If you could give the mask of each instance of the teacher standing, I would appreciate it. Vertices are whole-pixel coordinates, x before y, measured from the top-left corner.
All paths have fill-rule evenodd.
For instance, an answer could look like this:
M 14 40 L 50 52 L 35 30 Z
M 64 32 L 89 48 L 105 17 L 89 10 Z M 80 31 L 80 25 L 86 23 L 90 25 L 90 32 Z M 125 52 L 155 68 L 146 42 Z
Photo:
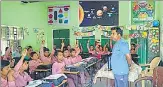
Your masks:
M 111 37 L 115 42 L 116 40 L 116 42 L 113 47 L 111 59 L 111 63 L 112 69 L 114 75 L 115 81 L 114 79 L 115 83 L 115 87 L 128 87 L 128 80 L 129 68 L 131 64 L 132 61 L 130 53 L 128 41 L 127 43 L 122 37 L 123 33 L 123 29 L 122 31 L 119 27 L 114 27 L 112 28 L 111 29 L 111 33 L 112 31 Z

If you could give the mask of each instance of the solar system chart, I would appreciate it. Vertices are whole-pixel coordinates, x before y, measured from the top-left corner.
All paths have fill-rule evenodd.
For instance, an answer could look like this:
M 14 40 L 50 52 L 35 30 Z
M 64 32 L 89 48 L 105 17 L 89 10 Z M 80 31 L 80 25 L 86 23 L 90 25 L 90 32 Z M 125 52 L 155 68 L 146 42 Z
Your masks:
M 80 1 L 79 4 L 79 19 L 80 27 L 93 26 L 97 25 L 108 26 L 114 26 L 118 25 L 119 19 L 119 2 L 117 1 Z
M 69 18 L 70 6 L 69 5 L 65 5 L 63 6 L 54 6 L 48 7 L 48 24 L 51 24 L 49 25 L 54 24 L 62 24 L 66 25 L 70 23 L 69 22 L 70 16 Z

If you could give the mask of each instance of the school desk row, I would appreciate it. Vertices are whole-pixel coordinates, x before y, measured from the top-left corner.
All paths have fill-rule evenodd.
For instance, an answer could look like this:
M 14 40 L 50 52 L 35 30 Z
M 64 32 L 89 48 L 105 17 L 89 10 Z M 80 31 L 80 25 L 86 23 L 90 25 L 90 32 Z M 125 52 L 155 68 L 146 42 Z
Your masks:
M 98 71 L 101 67 L 106 61 L 107 56 L 103 57 L 101 59 L 97 59 L 96 57 L 89 57 L 82 60 L 82 61 L 75 64 L 71 65 L 65 67 L 66 71 L 65 74 L 73 74 L 77 75 L 81 72 L 88 72 L 90 77 L 90 80 L 86 82 L 88 83 L 86 85 L 92 86 L 93 82 L 93 76 L 94 78 L 93 74 L 94 76 L 97 70 Z M 54 80 L 46 80 L 46 82 L 44 78 L 47 78 L 51 76 L 53 77 L 50 72 L 51 72 L 51 69 L 37 69 L 34 71 L 38 72 L 36 74 L 38 75 L 36 76 L 40 78 L 38 79 L 37 77 L 37 80 L 30 82 L 28 86 L 26 87 L 36 87 L 36 84 L 39 87 L 44 87 L 41 85 L 52 85 L 52 83 L 55 87 L 58 86 L 58 87 L 62 86 L 64 87 L 67 81 L 65 76 L 65 79 L 61 79 L 58 83 L 57 79 L 58 81 L 60 78 L 50 78 Z M 42 72 L 43 74 L 43 78 L 41 78 Z M 78 82 L 77 80 L 76 82 Z M 54 76 L 55 77 L 55 74 Z

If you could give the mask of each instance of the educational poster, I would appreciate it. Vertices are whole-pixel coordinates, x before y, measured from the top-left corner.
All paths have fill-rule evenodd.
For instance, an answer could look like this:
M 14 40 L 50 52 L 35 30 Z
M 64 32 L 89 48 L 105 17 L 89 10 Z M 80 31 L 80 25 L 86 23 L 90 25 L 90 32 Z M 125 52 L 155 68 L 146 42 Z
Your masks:
M 132 23 L 134 24 L 141 23 L 154 20 L 154 15 L 155 7 L 154 9 L 155 5 L 154 7 L 154 1 L 152 0 L 151 1 L 149 0 L 147 1 L 132 1 L 132 12 L 131 10 L 132 14 Z
M 160 45 L 159 44 L 160 40 L 159 36 L 160 38 L 159 32 L 159 28 L 152 28 L 149 30 L 148 43 L 148 49 L 149 47 L 148 54 L 149 54 L 148 58 L 148 62 L 150 62 L 154 57 L 159 56 L 160 52 Z
M 95 34 L 95 32 L 96 26 L 92 26 L 94 27 L 73 27 L 72 31 L 73 29 L 74 33 L 75 37 L 76 35 L 76 38 L 88 37 L 96 35 Z
M 70 6 L 68 5 L 65 5 L 61 6 L 54 6 L 48 7 L 48 24 L 52 25 L 53 24 L 62 24 L 66 25 L 69 24 L 70 16 Z
M 118 25 L 119 19 L 119 2 L 117 1 L 80 1 L 79 4 L 79 19 L 80 27 L 93 26 L 97 25 L 108 26 L 114 26 Z

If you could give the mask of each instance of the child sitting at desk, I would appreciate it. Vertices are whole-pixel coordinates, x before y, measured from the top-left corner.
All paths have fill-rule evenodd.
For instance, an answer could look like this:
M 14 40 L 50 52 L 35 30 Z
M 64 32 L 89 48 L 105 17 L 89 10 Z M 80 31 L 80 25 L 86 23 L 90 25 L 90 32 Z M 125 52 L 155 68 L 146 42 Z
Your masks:
M 1 87 L 16 87 L 15 82 L 15 78 L 13 76 L 14 73 L 12 69 L 11 71 L 10 65 L 10 62 L 6 60 L 1 60 Z
M 69 49 L 64 49 L 63 51 L 64 59 L 64 63 L 67 65 L 71 65 L 72 64 L 71 59 L 69 56 L 70 54 L 68 50 Z
M 73 65 L 74 64 L 81 61 L 82 59 L 80 55 L 79 56 L 80 50 L 76 51 L 76 50 L 72 48 L 70 51 L 71 55 L 70 53 L 71 57 L 71 61 Z
M 11 60 L 12 58 L 12 49 L 10 47 L 6 47 L 5 50 L 5 55 L 3 56 L 3 60 Z
M 63 61 L 63 55 L 62 51 L 58 51 L 57 54 L 57 58 L 56 56 L 57 60 L 53 65 L 52 68 L 52 72 L 53 76 L 55 74 L 62 74 L 66 72 L 65 69 L 65 63 Z M 75 87 L 75 85 L 73 79 L 68 77 L 67 81 L 68 79 L 68 87 Z
M 27 54 L 24 59 L 28 60 L 29 62 L 31 57 L 30 55 L 32 51 L 33 51 L 32 46 L 28 46 L 26 47 L 27 51 Z
M 96 54 L 95 53 L 94 47 L 92 46 L 93 45 L 89 46 L 89 41 L 88 39 L 87 46 L 88 52 L 92 55 Z
M 26 48 L 22 53 L 22 56 L 18 63 L 16 65 L 14 69 L 15 73 L 14 74 L 15 79 L 15 83 L 17 87 L 25 87 L 26 86 L 28 82 L 33 80 L 28 74 L 28 73 L 24 71 L 28 69 L 28 59 L 27 61 L 25 60 L 24 59 L 27 53 L 27 52 Z
M 80 55 L 78 55 L 80 52 L 80 50 L 77 51 L 77 53 L 75 49 L 71 49 L 70 51 L 71 55 L 71 60 L 72 64 L 74 64 L 80 62 L 82 59 Z M 81 84 L 83 85 L 85 82 L 85 73 L 84 72 L 80 72 Z
M 30 73 L 34 72 L 34 71 L 38 66 L 43 64 L 43 63 L 39 58 L 37 53 L 36 52 L 32 52 L 31 55 L 32 60 L 29 61 L 29 71 Z
M 40 51 L 40 59 L 41 59 L 43 63 L 50 64 L 52 63 L 52 58 L 54 55 L 54 48 L 51 53 L 52 54 L 49 54 L 49 50 L 50 49 L 46 48 L 43 49 L 45 42 L 43 39 Z

